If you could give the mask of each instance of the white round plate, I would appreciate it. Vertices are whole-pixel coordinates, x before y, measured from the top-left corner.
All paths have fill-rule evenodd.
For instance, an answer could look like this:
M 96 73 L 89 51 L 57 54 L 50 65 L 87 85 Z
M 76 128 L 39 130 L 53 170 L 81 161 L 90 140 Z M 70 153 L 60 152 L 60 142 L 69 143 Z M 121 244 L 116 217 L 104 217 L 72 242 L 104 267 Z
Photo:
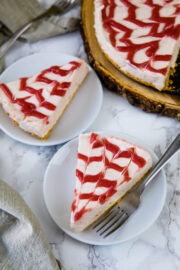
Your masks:
M 47 140 L 43 141 L 28 134 L 22 130 L 18 127 L 12 124 L 12 122 L 4 112 L 0 106 L 0 127 L 6 134 L 15 139 L 21 142 L 32 145 L 45 146 L 53 145 L 63 143 L 73 138 L 79 134 L 87 129 L 93 122 L 97 116 L 100 110 L 102 103 L 103 95 L 102 86 L 96 74 L 89 65 L 89 73 L 87 77 L 61 118 L 55 126 Z M 9 67 L 1 74 L 0 79 L 0 83 L 6 83 L 17 79 L 21 77 L 26 77 L 38 73 L 43 70 L 53 65 L 61 65 L 65 64 L 70 61 L 78 59 L 75 57 L 70 55 L 57 53 L 40 53 L 36 54 L 33 54 L 23 58 L 13 64 Z
M 44 198 L 48 211 L 55 222 L 62 230 L 72 237 L 78 240 L 89 244 L 98 245 L 110 245 L 124 242 L 137 236 L 149 228 L 155 221 L 158 217 L 164 204 L 166 195 L 166 178 L 163 170 L 158 174 L 154 180 L 146 189 L 143 193 L 140 207 L 117 232 L 104 239 L 91 229 L 78 233 L 73 232 L 70 226 L 70 215 L 71 205 L 74 197 L 75 181 L 76 183 L 75 174 L 77 160 L 78 138 L 76 138 L 69 142 L 59 149 L 50 162 L 46 170 L 43 187 Z M 111 135 L 125 139 L 142 147 L 148 151 L 152 155 L 153 163 L 157 163 L 157 156 L 141 141 L 143 140 L 118 132 L 113 132 L 105 131 L 103 132 L 97 132 L 103 135 Z

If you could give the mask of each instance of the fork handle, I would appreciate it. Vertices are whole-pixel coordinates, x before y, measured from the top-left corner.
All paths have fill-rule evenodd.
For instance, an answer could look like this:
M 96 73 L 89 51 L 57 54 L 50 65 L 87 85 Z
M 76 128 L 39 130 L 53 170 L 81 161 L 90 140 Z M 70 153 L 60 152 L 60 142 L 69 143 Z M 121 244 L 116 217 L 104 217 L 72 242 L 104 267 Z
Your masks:
M 160 159 L 159 161 L 150 172 L 147 177 L 143 178 L 145 179 L 141 181 L 137 188 L 137 190 L 141 193 L 142 193 L 144 189 L 154 178 L 157 174 L 167 163 L 179 150 L 180 148 L 180 134 L 177 135 L 177 136 Z
M 60 11 L 56 9 L 54 5 L 52 5 L 49 9 L 45 11 L 41 14 L 30 21 L 28 22 L 15 32 L 6 42 L 1 45 L 0 50 L 0 61 L 2 57 L 5 56 L 6 53 L 9 49 L 21 35 L 29 29 L 33 24 L 35 22 L 42 18 L 47 17 L 54 14 L 54 15 L 60 13 Z M 67 8 L 62 9 L 61 13 L 64 13 L 68 11 L 68 8 L 70 8 L 70 6 L 65 7 Z M 71 6 L 72 8 L 72 5 Z
M 34 21 L 32 21 L 26 24 L 14 33 L 0 48 L 0 59 L 4 56 L 9 49 L 14 43 L 24 32 L 30 28 Z

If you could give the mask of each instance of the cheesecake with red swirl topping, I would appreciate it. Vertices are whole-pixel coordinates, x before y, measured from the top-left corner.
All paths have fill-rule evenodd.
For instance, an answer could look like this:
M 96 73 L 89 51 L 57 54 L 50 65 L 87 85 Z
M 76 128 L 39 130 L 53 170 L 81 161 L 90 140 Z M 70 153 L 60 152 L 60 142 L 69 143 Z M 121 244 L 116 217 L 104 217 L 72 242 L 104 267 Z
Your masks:
M 77 232 L 82 231 L 92 224 L 111 206 L 121 199 L 126 193 L 130 189 L 148 172 L 152 165 L 151 157 L 147 151 L 133 144 L 121 139 L 111 136 L 103 137 L 95 133 L 91 133 L 89 134 L 82 134 L 79 136 L 78 155 L 76 174 L 76 180 L 75 195 L 71 210 L 71 219 L 70 223 L 72 228 Z
M 44 70 L 40 73 L 31 77 L 21 78 L 15 81 L 0 84 L 0 102 L 4 110 L 17 125 L 25 131 L 41 139 L 46 139 L 73 98 L 80 86 L 83 82 L 88 73 L 88 65 L 81 59 L 73 61 L 61 66 L 52 66 Z
M 94 0 L 95 31 L 98 42 L 102 50 L 108 59 L 121 71 L 134 79 L 143 83 L 144 84 L 152 86 L 158 90 L 162 90 L 166 89 L 169 82 L 169 76 L 174 70 L 180 47 L 180 0 L 114 0 Z

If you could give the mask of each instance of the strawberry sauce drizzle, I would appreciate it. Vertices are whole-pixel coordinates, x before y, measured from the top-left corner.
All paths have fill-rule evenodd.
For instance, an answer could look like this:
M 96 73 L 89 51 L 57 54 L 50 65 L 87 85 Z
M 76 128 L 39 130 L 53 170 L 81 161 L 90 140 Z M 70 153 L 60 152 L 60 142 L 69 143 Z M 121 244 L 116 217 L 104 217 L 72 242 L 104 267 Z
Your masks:
M 106 139 L 100 139 L 98 134 L 92 133 L 90 139 L 90 143 L 92 150 L 95 145 L 100 145 L 97 147 L 102 147 L 102 155 L 89 157 L 78 152 L 78 159 L 85 161 L 85 169 L 92 162 L 96 161 L 97 162 L 104 162 L 105 167 L 104 171 L 101 172 L 95 175 L 89 175 L 84 173 L 77 169 L 75 174 L 83 186 L 84 183 L 94 183 L 95 185 L 94 191 L 90 193 L 83 193 L 79 195 L 79 200 L 83 200 L 86 199 L 87 201 L 80 211 L 77 211 L 74 216 L 75 223 L 88 211 L 91 209 L 87 209 L 87 206 L 90 201 L 97 201 L 101 204 L 104 204 L 117 190 L 117 180 L 109 180 L 104 178 L 105 172 L 107 169 L 111 169 L 115 170 L 119 172 L 123 175 L 124 179 L 120 184 L 122 184 L 131 180 L 131 178 L 129 175 L 128 168 L 130 164 L 131 160 L 141 169 L 146 163 L 144 159 L 135 153 L 134 148 L 129 150 L 121 151 L 118 146 L 111 143 Z M 112 161 L 119 158 L 129 158 L 129 162 L 127 166 L 122 167 Z M 108 189 L 103 194 L 99 195 L 94 194 L 95 190 L 99 187 L 103 187 Z M 77 203 L 77 191 L 75 191 L 75 199 L 73 203 L 71 209 L 74 213 L 77 208 L 76 201 Z M 109 161 L 105 155 L 106 150 L 112 152 L 112 159 Z
M 0 89 L 2 89 L 2 90 L 13 104 L 18 104 L 21 108 L 21 112 L 24 113 L 25 117 L 28 116 L 32 116 L 40 119 L 44 119 L 45 123 L 48 124 L 48 117 L 44 114 L 37 111 L 36 112 L 36 107 L 35 105 L 31 103 L 26 101 L 26 99 L 30 98 L 30 96 L 28 96 L 24 98 L 19 98 L 15 99 L 9 88 L 8 88 L 6 84 L 0 84 Z
M 29 93 L 30 95 L 26 97 L 22 98 L 15 98 L 13 94 L 9 88 L 6 84 L 0 84 L 0 88 L 8 98 L 13 104 L 18 104 L 21 108 L 21 112 L 24 113 L 25 117 L 30 116 L 32 116 L 41 119 L 47 124 L 49 123 L 48 120 L 48 115 L 46 115 L 38 111 L 36 105 L 26 100 L 34 96 L 38 102 L 39 106 L 42 107 L 46 108 L 48 110 L 53 111 L 57 108 L 56 107 L 55 105 L 45 100 L 44 96 L 43 95 L 43 88 L 39 89 L 36 89 L 32 87 L 28 86 L 28 79 L 30 78 L 20 78 L 20 84 L 19 91 L 25 91 Z M 66 76 L 81 66 L 81 63 L 74 61 L 73 61 L 68 64 L 72 66 L 68 70 L 64 70 L 61 66 L 53 66 L 43 71 L 37 76 L 36 81 L 37 82 L 42 82 L 46 84 L 52 84 L 53 86 L 50 95 L 54 95 L 58 96 L 63 97 L 66 93 L 71 84 L 71 82 L 65 82 L 59 83 L 58 81 L 49 79 L 44 75 L 52 73 L 62 77 Z
M 145 42 L 141 44 L 136 44 L 131 40 L 131 36 L 134 31 L 121 23 L 114 20 L 115 10 L 117 6 L 114 0 L 102 0 L 103 4 L 102 14 L 102 18 L 104 29 L 108 32 L 110 41 L 113 47 L 119 51 L 127 53 L 127 58 L 131 64 L 139 68 L 144 68 L 153 72 L 160 73 L 164 75 L 167 73 L 168 63 L 166 67 L 158 69 L 152 67 L 152 63 L 156 61 L 170 61 L 172 56 L 167 54 L 165 55 L 158 54 L 158 50 L 160 46 L 160 39 L 165 36 L 171 37 L 173 39 L 177 40 L 180 34 L 180 24 L 175 25 L 176 16 L 163 17 L 159 14 L 163 6 L 153 3 L 153 0 L 146 0 L 145 4 L 152 9 L 152 15 L 148 20 L 151 22 L 144 22 L 136 18 L 136 14 L 138 7 L 133 4 L 128 0 L 119 0 L 123 5 L 127 7 L 128 15 L 124 20 L 132 23 L 142 28 L 149 27 L 150 29 L 148 34 L 143 36 L 146 37 L 160 38 L 157 40 L 149 42 Z M 150 59 L 142 63 L 137 63 L 134 59 L 135 55 L 138 51 L 146 48 L 146 56 Z M 118 33 L 123 33 L 122 37 L 118 40 L 125 45 L 123 46 L 118 46 L 116 42 Z M 175 10 L 174 15 L 180 14 L 180 6 L 174 5 Z M 160 22 L 164 24 L 163 30 L 158 31 Z

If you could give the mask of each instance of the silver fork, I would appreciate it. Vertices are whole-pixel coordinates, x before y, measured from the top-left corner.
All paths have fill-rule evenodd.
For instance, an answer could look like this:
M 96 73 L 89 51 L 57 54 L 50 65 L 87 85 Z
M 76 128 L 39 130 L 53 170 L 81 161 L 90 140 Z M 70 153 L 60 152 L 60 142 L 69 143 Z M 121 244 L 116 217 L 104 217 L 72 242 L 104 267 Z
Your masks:
M 45 17 L 48 17 L 52 15 L 62 14 L 63 12 L 63 14 L 69 10 L 80 2 L 80 0 L 57 0 L 50 8 L 43 13 L 38 16 L 30 21 L 24 25 L 18 30 L 4 43 L 2 45 L 0 48 L 0 59 L 4 56 L 9 49 L 19 37 L 33 25 L 33 23 L 34 23 L 41 19 Z
M 157 174 L 166 164 L 172 157 L 173 155 L 179 151 L 180 147 L 180 133 L 171 144 L 163 155 L 158 162 L 146 177 L 137 184 L 121 199 L 119 203 L 116 204 L 107 210 L 96 222 L 92 227 L 94 229 L 102 236 L 105 238 L 106 237 L 110 235 L 122 226 L 127 219 L 136 211 L 140 204 L 140 201 L 141 195 L 144 190 L 148 184 L 154 180 L 154 178 Z

